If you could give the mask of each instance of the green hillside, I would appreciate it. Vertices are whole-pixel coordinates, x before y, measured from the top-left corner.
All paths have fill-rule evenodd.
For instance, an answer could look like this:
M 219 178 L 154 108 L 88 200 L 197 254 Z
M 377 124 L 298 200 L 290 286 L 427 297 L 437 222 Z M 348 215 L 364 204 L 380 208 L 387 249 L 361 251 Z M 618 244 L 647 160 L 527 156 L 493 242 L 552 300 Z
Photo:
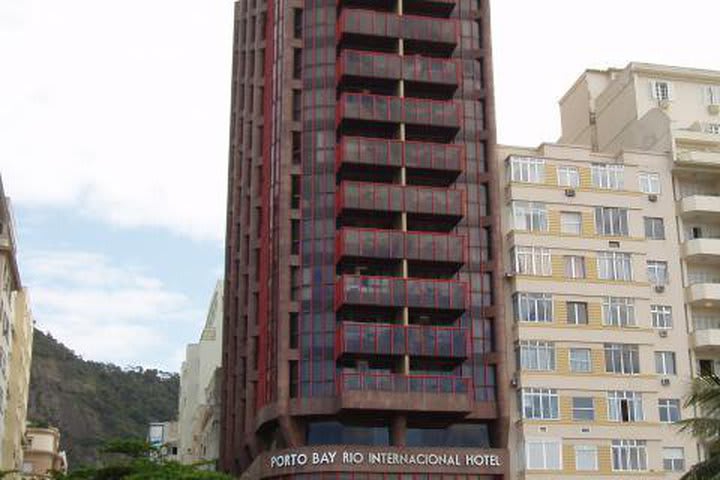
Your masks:
M 48 334 L 35 330 L 28 417 L 30 421 L 57 426 L 61 431 L 61 447 L 67 451 L 71 468 L 94 463 L 97 458 L 97 448 L 109 439 L 131 437 L 146 437 L 148 422 L 175 419 L 178 401 L 179 375 L 139 368 L 124 369 L 114 365 L 84 360 Z

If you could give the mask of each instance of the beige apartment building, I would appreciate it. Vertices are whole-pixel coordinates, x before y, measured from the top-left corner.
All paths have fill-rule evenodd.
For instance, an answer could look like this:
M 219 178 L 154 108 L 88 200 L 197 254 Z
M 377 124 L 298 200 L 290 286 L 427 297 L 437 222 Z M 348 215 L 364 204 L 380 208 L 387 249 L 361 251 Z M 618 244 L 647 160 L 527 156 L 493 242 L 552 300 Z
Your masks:
M 720 372 L 720 72 L 633 63 L 622 69 L 585 72 L 560 102 L 563 130 L 559 143 L 532 148 L 499 147 L 499 162 L 506 179 L 503 200 L 504 261 L 508 267 L 506 307 L 513 325 L 508 336 L 510 383 L 517 388 L 510 434 L 513 468 L 523 478 L 677 478 L 699 458 L 700 449 L 692 437 L 679 432 L 673 423 L 694 413 L 681 407 L 691 378 L 701 372 Z
M 22 472 L 24 479 L 41 479 L 52 478 L 52 472 L 67 472 L 68 467 L 66 453 L 60 450 L 60 433 L 58 429 L 53 427 L 27 427 L 24 456 Z

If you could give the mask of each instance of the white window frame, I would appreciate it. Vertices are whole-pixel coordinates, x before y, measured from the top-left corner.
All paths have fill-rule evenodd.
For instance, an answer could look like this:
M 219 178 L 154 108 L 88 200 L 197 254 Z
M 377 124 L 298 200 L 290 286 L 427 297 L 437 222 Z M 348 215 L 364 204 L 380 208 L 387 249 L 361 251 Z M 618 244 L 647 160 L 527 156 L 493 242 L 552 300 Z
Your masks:
M 674 351 L 656 351 L 654 356 L 655 360 L 655 365 L 656 373 L 660 375 L 677 375 L 677 357 Z
M 525 464 L 526 470 L 561 470 L 563 465 L 562 450 L 562 444 L 560 440 L 554 439 L 526 439 L 525 444 Z M 542 461 L 541 465 L 532 463 L 530 454 L 531 450 L 531 445 L 539 449 L 538 453 L 541 453 Z
M 589 323 L 588 312 L 588 306 L 586 302 L 572 301 L 566 302 L 567 319 L 567 324 L 572 325 L 586 325 Z M 581 318 L 580 313 L 583 313 L 584 317 L 583 316 L 584 322 L 577 321 Z
M 704 88 L 705 98 L 707 105 L 720 105 L 720 85 L 706 85 Z
M 512 204 L 512 222 L 514 229 L 525 231 L 548 231 L 549 226 L 548 219 L 548 213 L 546 204 L 539 202 L 514 201 Z
M 578 236 L 582 234 L 582 212 L 572 212 L 566 211 L 560 213 L 561 234 Z
M 605 366 L 606 373 L 621 375 L 636 375 L 640 374 L 640 369 L 639 348 L 637 344 L 609 343 L 604 344 Z
M 665 238 L 664 219 L 661 217 L 643 217 L 644 222 L 645 238 L 653 240 L 664 240 Z
M 528 323 L 549 323 L 553 321 L 553 306 L 552 295 L 543 293 L 525 292 L 520 292 L 515 295 L 514 304 L 515 302 L 515 316 L 517 321 Z M 523 318 L 525 312 L 527 318 Z
M 589 348 L 570 348 L 568 352 L 568 358 L 569 370 L 574 373 L 592 373 L 592 350 Z M 577 356 L 581 354 L 580 358 Z
M 564 263 L 565 277 L 571 279 L 582 279 L 586 278 L 585 258 L 583 256 L 575 255 L 564 255 Z
M 513 248 L 513 255 L 514 273 L 521 275 L 544 276 L 552 276 L 552 265 L 550 249 L 538 247 L 517 246 Z
M 604 297 L 602 305 L 602 310 L 603 324 L 607 326 L 617 326 L 621 327 L 636 326 L 635 304 L 633 298 L 621 297 Z
M 552 342 L 529 340 L 524 340 L 519 343 L 520 366 L 522 370 L 531 371 L 554 371 L 556 367 L 556 359 L 555 344 Z
M 520 393 L 521 399 L 521 413 L 523 419 L 532 420 L 559 420 L 559 397 L 556 389 L 542 388 L 523 388 Z
M 652 98 L 659 101 L 672 101 L 674 96 L 674 91 L 673 85 L 671 82 L 664 80 L 653 80 L 650 82 L 651 92 Z
M 614 207 L 595 207 L 595 225 L 597 235 L 619 237 L 627 237 L 629 234 L 628 222 L 629 224 L 628 210 L 624 208 Z
M 647 271 L 648 281 L 653 285 L 658 286 L 662 286 L 667 285 L 669 281 L 668 262 L 664 261 L 648 260 L 646 264 L 647 266 Z
M 638 175 L 639 189 L 641 193 L 648 194 L 652 194 L 659 195 L 661 192 L 660 177 L 660 173 L 650 172 L 640 172 Z
M 620 252 L 613 252 L 603 251 L 598 253 L 597 262 L 598 277 L 602 280 L 621 281 L 633 281 L 632 260 L 630 253 Z
M 642 440 L 619 439 L 621 440 L 612 440 L 611 446 L 612 456 L 612 467 L 613 471 L 647 471 L 647 457 L 646 442 Z
M 661 329 L 665 329 L 665 330 L 673 328 L 673 324 L 672 307 L 668 305 L 662 305 L 653 304 L 651 307 L 651 312 L 652 324 L 653 328 Z
M 557 169 L 557 176 L 558 186 L 570 188 L 579 188 L 580 184 L 580 176 L 578 167 L 564 166 L 558 166 Z
M 545 160 L 541 158 L 512 156 L 510 159 L 510 178 L 512 182 L 527 183 L 534 183 L 539 184 L 544 183 L 545 175 Z
M 661 398 L 658 401 L 658 409 L 659 421 L 662 423 L 674 423 L 680 421 L 682 418 L 682 413 L 679 399 Z
M 705 128 L 705 132 L 711 134 L 716 135 L 720 135 L 720 123 L 709 122 L 711 123 L 706 123 Z
M 575 465 L 576 471 L 596 471 L 599 469 L 598 460 L 598 448 L 594 445 L 574 445 L 575 461 Z M 585 461 L 592 460 L 586 463 L 582 462 L 581 458 Z
M 644 421 L 644 414 L 642 393 L 630 391 L 608 391 L 607 396 L 608 420 L 612 422 L 627 423 Z M 624 409 L 626 411 L 628 420 L 624 422 L 622 415 Z M 623 404 L 625 404 L 625 408 L 623 409 Z
M 591 164 L 591 174 L 592 184 L 594 188 L 609 190 L 622 190 L 624 185 L 624 181 L 623 177 L 624 173 L 624 166 L 615 164 Z
M 665 471 L 682 472 L 685 470 L 685 462 L 684 447 L 663 447 L 663 468 Z
M 590 422 L 594 421 L 596 417 L 595 412 L 595 400 L 593 397 L 583 396 L 578 397 L 572 397 L 571 406 L 571 413 L 573 421 L 584 422 Z M 588 400 L 589 399 L 591 404 L 589 408 L 584 406 L 580 407 L 576 406 L 576 400 Z M 576 413 L 583 413 L 591 412 L 591 418 L 587 419 L 581 418 L 576 418 Z

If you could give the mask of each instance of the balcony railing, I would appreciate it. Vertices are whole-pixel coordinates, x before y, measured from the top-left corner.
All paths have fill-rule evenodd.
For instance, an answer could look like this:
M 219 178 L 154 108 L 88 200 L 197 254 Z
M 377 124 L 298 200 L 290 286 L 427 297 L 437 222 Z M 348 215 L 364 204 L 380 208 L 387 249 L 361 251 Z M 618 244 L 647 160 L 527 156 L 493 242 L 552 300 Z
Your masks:
M 456 327 L 414 325 L 407 326 L 388 324 L 352 322 L 343 322 L 341 327 L 338 331 L 336 346 L 338 355 L 347 354 L 388 355 L 406 355 L 442 358 L 466 358 L 468 353 L 469 337 L 468 329 Z
M 336 195 L 336 205 L 338 213 L 344 209 L 374 211 L 396 212 L 457 217 L 462 217 L 464 213 L 464 191 L 461 190 L 373 183 L 351 182 L 343 182 Z
M 443 394 L 458 395 L 467 395 L 471 393 L 469 378 L 454 376 L 426 375 L 409 375 L 386 373 L 344 373 L 340 374 L 338 384 L 339 393 L 346 391 L 358 391 L 400 393 Z
M 397 14 L 358 9 L 345 9 L 341 14 L 337 25 L 338 39 L 347 34 L 352 34 L 385 38 L 396 38 L 454 45 L 458 42 L 459 32 L 458 22 L 452 19 L 443 19 L 409 15 L 398 16 Z
M 403 79 L 409 81 L 434 84 L 451 85 L 458 85 L 460 80 L 458 63 L 454 60 L 426 57 L 418 55 L 401 56 L 396 54 L 350 50 L 343 50 L 338 63 L 338 78 L 349 76 L 396 80 Z
M 441 280 L 407 279 L 387 277 L 344 275 L 336 284 L 336 308 L 346 305 L 392 307 L 404 307 L 445 310 L 464 310 L 466 306 L 467 291 L 466 284 L 461 282 Z
M 338 232 L 336 246 L 336 255 L 341 258 L 346 256 L 385 259 L 399 259 L 406 258 L 410 260 L 433 262 L 464 263 L 465 259 L 465 237 L 457 235 L 425 232 L 406 232 L 387 230 L 352 228 L 343 228 Z
M 420 142 L 408 142 L 357 137 L 344 137 L 337 152 L 337 168 L 344 164 L 383 166 L 394 168 L 407 167 L 406 168 L 444 171 L 460 173 L 464 170 L 465 163 L 464 150 L 461 145 Z
M 397 123 L 403 122 L 408 124 L 452 128 L 460 128 L 461 120 L 461 114 L 459 106 L 456 102 L 450 101 L 409 98 L 369 94 L 351 93 L 345 93 L 341 97 L 337 107 L 337 123 L 345 119 Z

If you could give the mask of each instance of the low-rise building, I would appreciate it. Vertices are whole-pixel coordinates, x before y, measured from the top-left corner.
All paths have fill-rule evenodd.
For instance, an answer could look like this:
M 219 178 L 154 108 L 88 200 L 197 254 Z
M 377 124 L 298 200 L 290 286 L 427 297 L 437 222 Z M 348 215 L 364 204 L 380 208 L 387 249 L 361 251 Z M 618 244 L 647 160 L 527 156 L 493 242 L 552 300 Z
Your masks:
M 52 478 L 52 472 L 61 472 L 66 473 L 68 468 L 67 458 L 65 452 L 60 450 L 60 433 L 58 429 L 54 427 L 28 427 L 26 433 L 23 464 L 22 469 L 23 478 L 28 479 L 39 479 Z
M 148 431 L 148 443 L 157 450 L 159 457 L 167 461 L 178 461 L 178 423 L 175 421 L 167 421 L 165 422 L 154 422 L 150 423 Z

